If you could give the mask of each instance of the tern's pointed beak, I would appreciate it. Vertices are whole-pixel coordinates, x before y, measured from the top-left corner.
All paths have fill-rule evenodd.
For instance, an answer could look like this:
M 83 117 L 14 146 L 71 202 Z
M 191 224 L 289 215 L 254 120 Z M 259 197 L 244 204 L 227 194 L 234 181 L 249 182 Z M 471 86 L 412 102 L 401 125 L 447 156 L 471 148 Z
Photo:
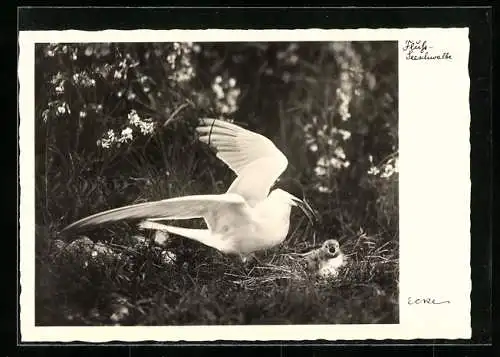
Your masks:
M 304 213 L 307 217 L 311 223 L 312 225 L 316 225 L 319 221 L 319 217 L 315 211 L 309 204 L 306 200 L 302 200 L 292 195 L 292 199 L 295 205 L 299 207 Z

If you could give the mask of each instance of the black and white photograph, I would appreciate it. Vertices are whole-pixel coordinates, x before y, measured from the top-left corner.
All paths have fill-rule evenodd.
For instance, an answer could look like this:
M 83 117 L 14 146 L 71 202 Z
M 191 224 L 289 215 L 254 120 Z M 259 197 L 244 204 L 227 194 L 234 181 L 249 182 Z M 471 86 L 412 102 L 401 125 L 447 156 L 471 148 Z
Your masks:
M 242 326 L 393 325 L 396 330 L 401 322 L 401 306 L 428 296 L 401 296 L 400 262 L 400 151 L 401 95 L 401 60 L 408 60 L 402 41 L 377 39 L 294 40 L 293 36 L 275 40 L 198 41 L 148 36 L 128 41 L 126 32 L 114 42 L 94 36 L 88 41 L 49 40 L 33 42 L 32 118 L 27 118 L 33 130 L 33 236 L 33 317 L 34 327 Z M 447 301 L 446 295 L 432 298 Z M 427 259 L 415 251 L 420 260 Z

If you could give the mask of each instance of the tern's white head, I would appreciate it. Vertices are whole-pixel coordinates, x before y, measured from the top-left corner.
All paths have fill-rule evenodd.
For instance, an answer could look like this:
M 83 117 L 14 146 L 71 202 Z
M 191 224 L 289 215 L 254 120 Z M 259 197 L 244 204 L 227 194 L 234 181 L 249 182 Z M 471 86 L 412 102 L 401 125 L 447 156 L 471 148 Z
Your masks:
M 300 208 L 304 213 L 313 225 L 319 222 L 319 218 L 314 210 L 308 203 L 305 198 L 304 191 L 303 187 L 297 180 L 289 178 L 282 179 L 278 179 L 274 185 L 271 189 L 271 195 L 278 197 L 278 199 L 292 206 L 296 206 Z

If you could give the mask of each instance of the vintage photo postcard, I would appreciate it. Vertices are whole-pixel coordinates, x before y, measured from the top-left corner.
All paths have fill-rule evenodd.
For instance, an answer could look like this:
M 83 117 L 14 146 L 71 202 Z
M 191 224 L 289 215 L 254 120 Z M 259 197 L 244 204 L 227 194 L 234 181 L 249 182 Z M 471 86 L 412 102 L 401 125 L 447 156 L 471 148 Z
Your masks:
M 246 30 L 20 31 L 19 36 L 19 140 L 20 156 L 19 313 L 21 342 L 198 341 L 352 340 L 467 339 L 471 336 L 470 297 L 469 40 L 468 28 Z

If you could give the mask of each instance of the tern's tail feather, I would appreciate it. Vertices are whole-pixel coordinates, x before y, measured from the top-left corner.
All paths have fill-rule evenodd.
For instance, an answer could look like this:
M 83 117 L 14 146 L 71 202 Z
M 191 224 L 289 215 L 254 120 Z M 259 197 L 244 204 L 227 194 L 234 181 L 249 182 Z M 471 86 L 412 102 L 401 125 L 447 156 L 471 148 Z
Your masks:
M 160 224 L 153 222 L 149 222 L 154 224 L 149 225 L 147 220 L 146 222 L 141 223 L 140 227 L 145 229 L 162 230 L 166 231 L 170 233 L 174 234 L 197 241 L 203 244 L 221 251 L 225 251 L 225 247 L 221 244 L 221 240 L 213 236 L 209 229 L 193 229 L 173 226 Z
M 209 239 L 211 235 L 209 230 L 207 229 L 193 229 L 173 226 L 167 225 L 163 225 L 163 228 L 166 230 L 170 233 L 176 234 L 181 236 L 199 241 L 206 244 L 207 240 Z

